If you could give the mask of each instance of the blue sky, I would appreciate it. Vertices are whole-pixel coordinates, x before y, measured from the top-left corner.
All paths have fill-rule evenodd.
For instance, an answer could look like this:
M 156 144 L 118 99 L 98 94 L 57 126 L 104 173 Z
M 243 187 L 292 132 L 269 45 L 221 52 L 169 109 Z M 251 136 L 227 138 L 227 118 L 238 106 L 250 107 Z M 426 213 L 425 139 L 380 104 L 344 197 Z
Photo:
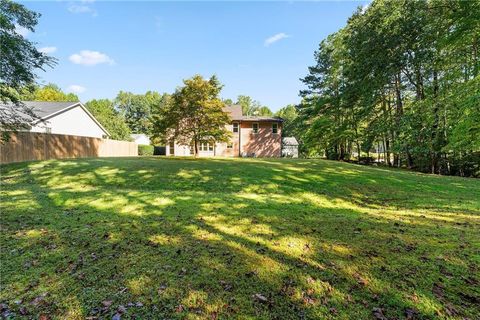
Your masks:
M 171 92 L 186 79 L 197 73 L 207 77 L 215 73 L 224 85 L 221 97 L 234 99 L 240 94 L 248 95 L 275 111 L 288 104 L 299 102 L 298 92 L 303 87 L 299 79 L 306 75 L 308 66 L 312 65 L 314 51 L 322 39 L 344 26 L 348 18 L 358 6 L 364 5 L 367 1 L 292 2 L 121 2 L 85 0 L 81 1 L 23 2 L 28 8 L 43 14 L 35 33 L 26 34 L 28 38 L 38 43 L 38 47 L 50 53 L 58 59 L 58 64 L 55 68 L 39 73 L 41 83 L 57 83 L 63 90 L 76 92 L 83 102 L 96 98 L 114 98 L 119 90 L 143 93 L 148 90 Z

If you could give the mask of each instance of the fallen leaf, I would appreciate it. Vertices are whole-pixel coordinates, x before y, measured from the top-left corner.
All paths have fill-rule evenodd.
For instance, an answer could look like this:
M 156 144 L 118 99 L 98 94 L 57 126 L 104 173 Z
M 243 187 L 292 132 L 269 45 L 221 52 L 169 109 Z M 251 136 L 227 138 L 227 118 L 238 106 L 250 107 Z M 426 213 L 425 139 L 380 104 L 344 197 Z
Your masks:
M 253 294 L 253 298 L 262 303 L 268 303 L 268 299 L 263 295 L 258 293 L 254 295 Z
M 442 299 L 444 296 L 444 288 L 442 284 L 434 283 L 433 286 L 432 291 L 433 293 L 437 298 Z
M 179 313 L 183 312 L 184 310 L 184 306 L 180 304 L 181 305 L 178 305 L 175 309 L 176 312 Z
M 109 308 L 113 302 L 110 300 L 104 300 L 103 302 L 102 300 L 102 305 L 107 308 Z
M 381 308 L 380 308 L 373 308 L 372 311 L 374 318 L 378 320 L 389 320 L 384 316 L 383 311 Z
M 120 305 L 117 309 L 117 313 L 122 314 L 126 313 L 127 310 L 126 309 L 123 305 Z

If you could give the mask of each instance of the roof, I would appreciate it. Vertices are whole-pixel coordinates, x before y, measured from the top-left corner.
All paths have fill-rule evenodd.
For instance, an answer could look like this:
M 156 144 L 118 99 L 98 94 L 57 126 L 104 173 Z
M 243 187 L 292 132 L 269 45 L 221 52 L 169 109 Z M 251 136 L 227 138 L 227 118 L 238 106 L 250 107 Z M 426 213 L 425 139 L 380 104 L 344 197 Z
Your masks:
M 228 113 L 233 120 L 237 120 L 241 118 L 243 116 L 242 109 L 241 105 L 229 105 L 224 107 L 224 111 Z
M 262 116 L 242 116 L 241 121 L 257 121 L 262 122 L 260 121 L 278 122 L 283 122 L 283 119 L 280 117 Z
M 299 144 L 295 137 L 284 137 L 283 139 L 282 137 L 282 141 L 283 145 L 293 145 L 295 146 L 299 145 Z
M 110 136 L 109 132 L 101 125 L 98 121 L 85 107 L 82 103 L 73 101 L 69 102 L 62 102 L 40 101 L 22 101 L 22 103 L 34 113 L 39 119 L 35 119 L 32 124 L 35 124 L 39 122 L 44 121 L 77 106 L 81 107 L 87 114 L 106 134 Z M 1 107 L 6 109 L 15 107 L 11 103 L 9 104 L 2 104 Z M 20 110 L 18 113 L 23 114 Z
M 32 109 L 37 116 L 43 119 L 47 118 L 67 108 L 78 104 L 78 102 L 54 102 L 34 101 L 22 101 L 26 106 Z
M 263 116 L 244 116 L 243 114 L 241 105 L 229 105 L 224 107 L 224 111 L 227 112 L 234 121 L 266 121 L 281 122 L 284 120 L 283 119 L 279 117 Z

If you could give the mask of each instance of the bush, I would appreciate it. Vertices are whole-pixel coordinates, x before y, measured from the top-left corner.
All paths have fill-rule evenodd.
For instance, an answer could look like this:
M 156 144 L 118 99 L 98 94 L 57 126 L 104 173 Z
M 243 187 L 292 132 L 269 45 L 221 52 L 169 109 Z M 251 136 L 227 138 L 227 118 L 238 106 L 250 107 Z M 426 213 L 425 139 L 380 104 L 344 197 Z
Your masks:
M 148 145 L 138 145 L 138 155 L 141 156 L 152 156 L 154 152 L 154 146 Z

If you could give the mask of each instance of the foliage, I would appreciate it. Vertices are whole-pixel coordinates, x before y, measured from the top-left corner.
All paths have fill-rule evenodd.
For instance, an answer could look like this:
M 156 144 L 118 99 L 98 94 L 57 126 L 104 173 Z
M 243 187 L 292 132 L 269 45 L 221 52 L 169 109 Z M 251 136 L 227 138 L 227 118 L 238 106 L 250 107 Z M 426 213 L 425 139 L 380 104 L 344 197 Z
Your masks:
M 139 133 L 148 134 L 151 129 L 151 116 L 155 109 L 162 106 L 161 105 L 168 95 L 159 93 L 154 91 L 149 91 L 144 94 L 135 94 L 128 92 L 120 91 L 114 101 L 116 107 L 121 113 L 133 133 Z
M 154 146 L 150 145 L 138 145 L 138 155 L 141 156 L 153 156 L 154 152 Z
M 295 120 L 297 120 L 298 114 L 297 110 L 295 106 L 290 104 L 282 108 L 275 113 L 275 116 L 281 117 L 284 121 L 282 125 L 283 126 L 282 131 L 282 135 L 285 137 L 293 136 L 294 137 L 299 138 L 299 130 L 298 126 L 299 122 Z
M 273 112 L 266 106 L 262 106 L 260 102 L 254 100 L 250 97 L 245 95 L 239 95 L 235 104 L 241 105 L 242 109 L 243 115 L 250 116 L 269 116 L 273 115 Z
M 126 309 L 122 319 L 374 319 L 372 311 L 381 312 L 384 319 L 448 319 L 475 319 L 478 315 L 479 251 L 480 183 L 478 179 L 432 176 L 393 169 L 368 167 L 324 160 L 260 159 L 137 158 L 78 159 L 15 164 L 1 166 L 0 202 L 2 206 L 2 223 L 0 261 L 2 314 L 15 313 L 14 318 L 84 319 L 89 318 L 111 319 L 122 306 Z
M 28 101 L 55 101 L 60 102 L 64 101 L 69 102 L 75 102 L 79 101 L 78 96 L 72 93 L 66 93 L 62 91 L 60 87 L 52 83 L 50 83 L 44 86 L 34 86 L 33 90 L 31 91 L 26 90 L 22 91 L 21 96 L 21 100 Z
M 479 107 L 479 76 L 480 3 L 475 1 L 449 1 L 445 0 L 411 1 L 376 0 L 365 10 L 359 8 L 348 21 L 347 26 L 323 40 L 315 54 L 316 64 L 309 68 L 309 74 L 302 80 L 308 88 L 300 93 L 305 98 L 299 108 L 304 129 L 301 135 L 308 148 L 317 152 L 322 149 L 328 158 L 345 160 L 355 153 L 357 158 L 376 149 L 382 151 L 389 165 L 405 166 L 426 172 L 449 174 L 462 174 L 462 170 L 454 170 L 463 158 L 480 151 L 480 138 L 478 121 Z
M 213 75 L 209 80 L 203 79 L 200 75 L 196 75 L 190 79 L 184 80 L 184 86 L 177 89 L 169 101 L 164 108 L 160 108 L 153 116 L 153 134 L 154 140 L 160 140 L 164 142 L 175 140 L 184 145 L 193 145 L 194 154 L 198 155 L 199 147 L 199 143 L 203 141 L 214 142 L 227 141 L 231 134 L 226 130 L 225 125 L 229 123 L 230 119 L 227 113 L 223 111 L 224 104 L 218 97 L 222 87 L 217 78 Z
M 0 127 L 4 130 L 14 131 L 18 129 L 27 128 L 37 118 L 34 113 L 21 102 L 19 96 L 19 91 L 25 88 L 31 88 L 36 78 L 35 72 L 54 65 L 55 59 L 37 50 L 35 44 L 24 37 L 19 30 L 19 28 L 34 32 L 40 14 L 29 10 L 23 5 L 7 0 L 0 0 L 0 102 L 4 104 L 12 103 L 14 106 L 7 108 L 0 108 Z M 2 133 L 2 140 L 9 138 Z
M 121 140 L 130 141 L 131 139 L 130 135 L 131 133 L 130 129 L 126 123 L 124 118 L 115 108 L 113 102 L 107 99 L 101 99 L 97 100 L 92 100 L 87 102 L 85 106 L 110 134 L 112 139 L 117 140 Z

